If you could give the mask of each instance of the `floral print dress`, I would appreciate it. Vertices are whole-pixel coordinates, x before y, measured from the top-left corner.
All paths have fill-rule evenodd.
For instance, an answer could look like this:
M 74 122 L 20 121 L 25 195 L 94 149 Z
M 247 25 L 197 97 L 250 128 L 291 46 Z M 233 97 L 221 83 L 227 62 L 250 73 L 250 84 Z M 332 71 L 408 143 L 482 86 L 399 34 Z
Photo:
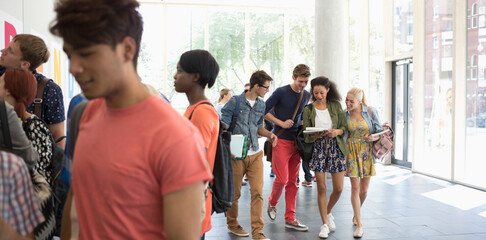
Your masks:
M 374 158 L 372 152 L 372 143 L 366 142 L 364 139 L 364 137 L 370 134 L 369 128 L 365 119 L 363 119 L 360 121 L 356 121 L 349 119 L 348 124 L 349 136 L 346 142 L 350 152 L 346 157 L 346 166 L 347 164 L 346 176 L 360 178 L 373 176 L 376 174 L 374 164 Z

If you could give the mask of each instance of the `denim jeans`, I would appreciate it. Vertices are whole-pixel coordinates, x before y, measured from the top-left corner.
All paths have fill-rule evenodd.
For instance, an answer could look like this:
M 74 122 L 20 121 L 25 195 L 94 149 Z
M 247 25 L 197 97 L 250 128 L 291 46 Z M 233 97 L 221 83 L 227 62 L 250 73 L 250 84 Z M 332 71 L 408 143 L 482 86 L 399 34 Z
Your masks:
M 302 168 L 304 172 L 304 175 L 305 181 L 310 182 L 312 181 L 312 177 L 313 177 L 310 171 L 310 169 L 308 165 L 305 161 L 302 161 Z

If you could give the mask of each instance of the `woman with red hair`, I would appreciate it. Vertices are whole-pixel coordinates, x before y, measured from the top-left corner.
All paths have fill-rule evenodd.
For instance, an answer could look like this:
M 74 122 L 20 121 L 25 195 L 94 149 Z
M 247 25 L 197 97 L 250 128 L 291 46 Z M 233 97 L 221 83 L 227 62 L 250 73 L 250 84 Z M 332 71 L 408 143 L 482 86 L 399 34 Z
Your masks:
M 0 78 L 0 97 L 13 106 L 23 126 L 26 135 L 39 155 L 39 160 L 34 166 L 32 176 L 32 180 L 34 184 L 36 194 L 41 210 L 45 217 L 46 221 L 41 224 L 34 229 L 35 239 L 52 239 L 54 233 L 55 219 L 51 192 L 49 183 L 52 183 L 51 168 L 52 146 L 53 142 L 51 134 L 46 123 L 37 116 L 26 111 L 27 106 L 33 102 L 37 89 L 37 82 L 33 74 L 25 70 L 17 69 L 7 69 L 5 73 Z

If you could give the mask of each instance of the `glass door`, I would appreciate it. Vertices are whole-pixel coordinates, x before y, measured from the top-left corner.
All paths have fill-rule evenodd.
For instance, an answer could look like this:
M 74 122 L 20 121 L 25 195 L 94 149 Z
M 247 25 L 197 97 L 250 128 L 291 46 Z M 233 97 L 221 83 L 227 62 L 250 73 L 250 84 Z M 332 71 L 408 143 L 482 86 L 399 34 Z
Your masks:
M 411 59 L 398 61 L 393 63 L 393 100 L 392 104 L 393 108 L 392 115 L 392 127 L 395 132 L 395 147 L 394 156 L 391 158 L 393 163 L 408 167 L 411 167 L 411 161 L 409 161 L 409 156 L 411 156 L 412 142 L 410 139 L 412 139 L 411 132 L 412 134 L 412 113 L 413 101 L 412 97 L 413 95 L 413 64 Z

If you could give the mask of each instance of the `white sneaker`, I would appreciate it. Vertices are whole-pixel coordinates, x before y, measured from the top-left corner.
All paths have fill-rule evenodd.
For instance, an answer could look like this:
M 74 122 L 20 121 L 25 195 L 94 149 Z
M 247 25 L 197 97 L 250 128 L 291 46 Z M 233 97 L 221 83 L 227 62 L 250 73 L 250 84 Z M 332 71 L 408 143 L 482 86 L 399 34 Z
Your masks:
M 320 228 L 320 230 L 319 237 L 322 238 L 328 238 L 328 235 L 330 231 L 329 232 L 329 228 L 327 224 L 323 224 Z
M 330 231 L 334 231 L 336 230 L 336 226 L 334 221 L 334 217 L 333 217 L 332 213 L 329 213 L 327 216 L 327 224 L 329 228 Z

